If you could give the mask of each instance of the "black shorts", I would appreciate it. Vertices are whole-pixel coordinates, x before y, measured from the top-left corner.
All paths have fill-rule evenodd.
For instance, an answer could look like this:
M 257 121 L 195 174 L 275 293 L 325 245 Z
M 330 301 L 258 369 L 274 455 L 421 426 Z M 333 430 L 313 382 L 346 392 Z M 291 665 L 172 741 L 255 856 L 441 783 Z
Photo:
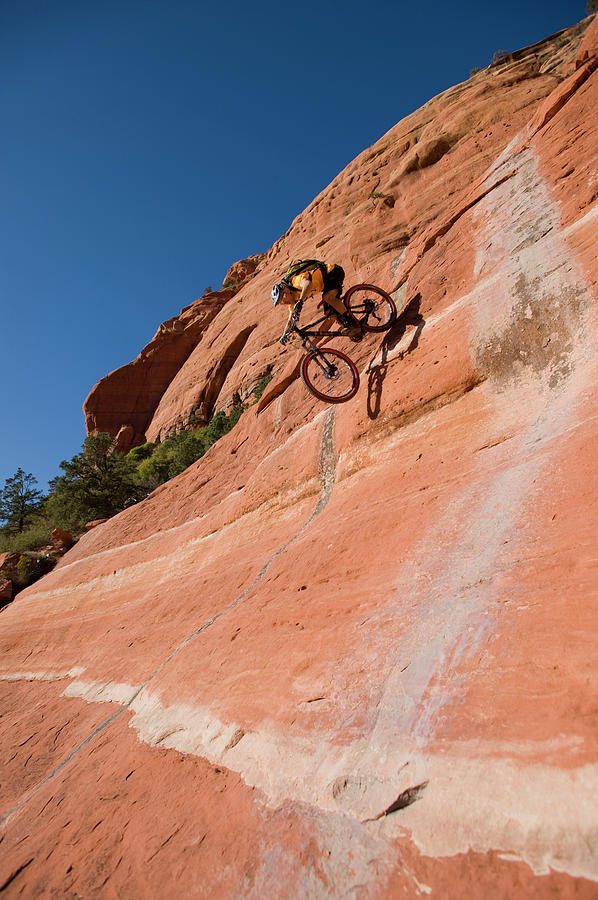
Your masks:
M 323 295 L 332 290 L 336 290 L 339 297 L 342 295 L 342 291 L 345 274 L 344 270 L 338 265 L 334 265 L 331 271 L 325 275 L 324 280 Z

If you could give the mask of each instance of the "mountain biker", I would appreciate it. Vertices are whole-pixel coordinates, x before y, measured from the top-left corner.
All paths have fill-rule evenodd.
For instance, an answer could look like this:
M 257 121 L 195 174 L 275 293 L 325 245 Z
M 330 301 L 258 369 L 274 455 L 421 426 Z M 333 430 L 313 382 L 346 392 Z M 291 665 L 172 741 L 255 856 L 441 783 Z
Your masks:
M 359 341 L 363 336 L 362 329 L 347 311 L 342 299 L 342 290 L 345 273 L 341 266 L 316 260 L 300 260 L 291 264 L 284 277 L 272 287 L 271 297 L 275 306 L 282 302 L 289 306 L 289 315 L 285 329 L 280 339 L 281 344 L 286 344 L 290 336 L 290 327 L 295 313 L 300 314 L 303 302 L 317 293 L 322 293 L 322 301 L 324 310 L 330 317 L 334 316 L 343 327 L 341 332 L 355 342 Z M 326 321 L 321 327 L 326 328 Z

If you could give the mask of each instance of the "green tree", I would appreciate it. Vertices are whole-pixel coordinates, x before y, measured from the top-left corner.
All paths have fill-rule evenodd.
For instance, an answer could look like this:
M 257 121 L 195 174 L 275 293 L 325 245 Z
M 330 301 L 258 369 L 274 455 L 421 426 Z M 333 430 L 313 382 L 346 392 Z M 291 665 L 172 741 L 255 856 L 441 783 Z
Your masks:
M 61 462 L 60 467 L 65 472 L 50 482 L 51 494 L 47 502 L 47 511 L 61 526 L 80 531 L 87 521 L 100 518 L 109 518 L 144 497 L 148 493 L 138 482 L 136 464 L 114 448 L 114 439 L 107 432 L 87 437 L 82 447 L 82 451 L 70 460 Z
M 593 13 L 598 11 L 598 0 L 588 0 L 586 7 L 586 10 L 588 14 Z
M 146 442 L 131 449 L 126 455 L 128 459 L 134 462 L 137 467 L 140 462 L 150 457 L 156 445 L 150 442 Z
M 171 477 L 170 472 L 170 457 L 167 443 L 163 443 L 155 447 L 150 457 L 142 460 L 137 467 L 137 475 L 141 483 L 146 485 L 150 490 L 167 481 Z
M 0 520 L 5 521 L 9 530 L 21 533 L 39 509 L 42 498 L 42 492 L 36 489 L 37 480 L 31 473 L 26 473 L 19 467 L 15 475 L 5 481 L 4 487 L 0 492 Z

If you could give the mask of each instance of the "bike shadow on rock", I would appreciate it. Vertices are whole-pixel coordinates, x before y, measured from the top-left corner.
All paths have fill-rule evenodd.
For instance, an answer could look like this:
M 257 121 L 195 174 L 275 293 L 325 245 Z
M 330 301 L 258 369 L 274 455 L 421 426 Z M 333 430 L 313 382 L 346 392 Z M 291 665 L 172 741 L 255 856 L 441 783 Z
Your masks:
M 409 302 L 397 318 L 391 329 L 386 333 L 380 349 L 381 361 L 377 364 L 368 366 L 368 386 L 367 411 L 370 419 L 376 419 L 380 412 L 383 385 L 388 369 L 390 352 L 400 343 L 410 325 L 415 327 L 408 346 L 398 354 L 397 359 L 402 359 L 416 349 L 419 343 L 419 337 L 425 325 L 425 320 L 420 312 L 421 296 L 419 291 Z

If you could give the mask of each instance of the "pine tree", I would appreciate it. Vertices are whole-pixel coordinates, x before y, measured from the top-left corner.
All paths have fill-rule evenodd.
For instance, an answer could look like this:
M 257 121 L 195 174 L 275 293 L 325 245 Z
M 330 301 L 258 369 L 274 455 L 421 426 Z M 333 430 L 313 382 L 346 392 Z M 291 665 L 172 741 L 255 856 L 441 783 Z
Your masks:
M 42 492 L 36 489 L 37 480 L 31 473 L 26 473 L 19 467 L 17 471 L 13 477 L 6 479 L 4 487 L 0 492 L 0 520 L 5 521 L 9 529 L 21 533 L 32 516 L 39 508 L 42 498 Z
M 60 462 L 64 474 L 50 481 L 51 494 L 46 505 L 48 515 L 64 527 L 80 530 L 88 520 L 110 517 L 143 497 L 145 493 L 136 480 L 136 465 L 114 449 L 114 438 L 106 433 L 87 436 L 81 452 L 68 461 Z

